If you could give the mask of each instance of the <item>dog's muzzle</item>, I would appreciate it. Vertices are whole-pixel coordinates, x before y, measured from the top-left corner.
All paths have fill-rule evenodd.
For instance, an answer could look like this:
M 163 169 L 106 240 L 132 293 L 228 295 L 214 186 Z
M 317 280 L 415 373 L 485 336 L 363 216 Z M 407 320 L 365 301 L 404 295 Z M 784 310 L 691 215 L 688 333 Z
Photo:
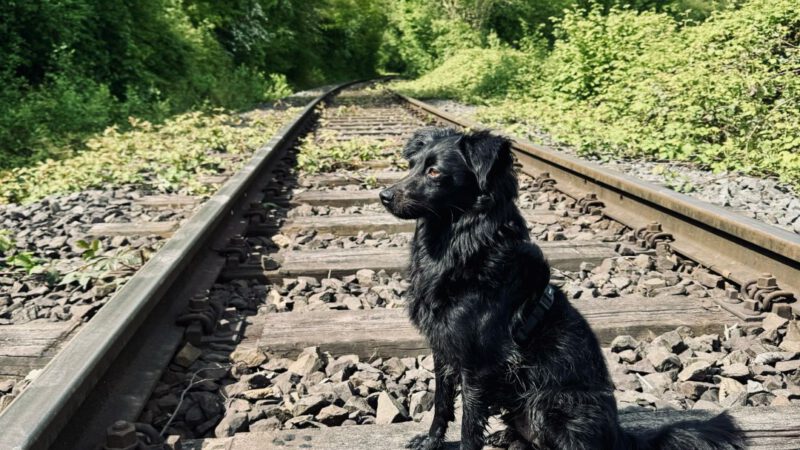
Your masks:
M 382 190 L 379 194 L 379 196 L 381 201 L 384 206 L 390 206 L 392 203 L 395 197 L 395 191 L 390 188 Z

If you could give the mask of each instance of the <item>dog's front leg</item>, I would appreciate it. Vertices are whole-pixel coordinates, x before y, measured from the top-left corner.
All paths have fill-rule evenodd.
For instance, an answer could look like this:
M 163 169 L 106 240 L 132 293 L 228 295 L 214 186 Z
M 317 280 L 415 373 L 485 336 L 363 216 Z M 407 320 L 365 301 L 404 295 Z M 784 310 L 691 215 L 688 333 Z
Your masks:
M 434 353 L 434 366 L 436 386 L 434 393 L 434 416 L 428 434 L 423 434 L 415 436 L 406 447 L 416 450 L 436 450 L 442 447 L 449 422 L 455 420 L 454 406 L 456 390 L 458 379 L 458 374 L 453 368 L 447 365 Z
M 465 370 L 462 373 L 462 416 L 461 439 L 460 450 L 479 450 L 483 448 L 485 440 L 485 430 L 489 415 L 489 407 L 484 386 L 480 375 L 471 371 Z

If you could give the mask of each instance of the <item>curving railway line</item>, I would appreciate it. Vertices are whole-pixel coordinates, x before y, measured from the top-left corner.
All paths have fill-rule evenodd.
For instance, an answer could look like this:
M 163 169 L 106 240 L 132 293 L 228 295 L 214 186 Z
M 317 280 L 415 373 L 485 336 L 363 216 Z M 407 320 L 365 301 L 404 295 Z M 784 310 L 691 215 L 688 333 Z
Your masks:
M 337 86 L 311 102 L 166 241 L 160 251 L 53 357 L 34 381 L 0 415 L 0 448 L 181 448 L 185 449 L 296 448 L 402 448 L 409 437 L 425 430 L 432 399 L 432 363 L 425 341 L 409 323 L 403 310 L 406 283 L 403 273 L 413 223 L 392 218 L 377 202 L 379 188 L 403 178 L 403 164 L 396 151 L 415 129 L 428 124 L 478 129 L 481 125 L 365 82 Z M 553 282 L 561 286 L 590 323 L 606 349 L 625 427 L 646 427 L 662 422 L 710 416 L 716 407 L 729 407 L 754 448 L 800 448 L 800 346 L 793 335 L 800 312 L 800 238 L 796 235 L 511 136 L 521 183 L 520 207 L 533 235 L 554 267 Z M 337 152 L 358 162 L 338 168 L 323 157 Z M 652 349 L 655 343 L 668 343 L 666 356 Z M 772 386 L 765 395 L 749 382 Z

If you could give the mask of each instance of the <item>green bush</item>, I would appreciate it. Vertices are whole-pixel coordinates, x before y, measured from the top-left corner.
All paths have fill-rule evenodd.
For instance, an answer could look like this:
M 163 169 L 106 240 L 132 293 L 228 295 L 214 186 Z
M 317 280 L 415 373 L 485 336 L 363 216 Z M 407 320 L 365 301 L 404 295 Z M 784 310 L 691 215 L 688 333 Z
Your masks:
M 800 11 L 793 0 L 749 0 L 736 7 L 711 12 L 702 23 L 687 21 L 683 15 L 616 7 L 606 10 L 601 6 L 571 9 L 555 22 L 551 49 L 546 51 L 534 34 L 529 45 L 521 50 L 526 56 L 511 59 L 525 64 L 514 76 L 513 64 L 484 63 L 492 50 L 463 52 L 417 80 L 399 85 L 408 93 L 493 103 L 479 113 L 482 119 L 515 129 L 524 124 L 538 126 L 587 155 L 635 157 L 690 161 L 715 170 L 737 170 L 754 174 L 772 174 L 800 186 L 800 19 Z M 493 80 L 486 84 L 475 80 Z
M 441 2 L 428 0 L 404 0 L 390 3 L 388 15 L 388 25 L 383 35 L 380 51 L 380 63 L 385 69 L 410 75 L 417 75 L 432 69 L 460 50 L 484 46 L 486 35 L 458 18 L 443 13 Z
M 675 17 L 703 20 L 716 10 L 740 0 L 502 0 L 396 0 L 383 5 L 387 12 L 386 25 L 379 51 L 380 59 L 379 63 L 382 69 L 414 76 L 425 73 L 437 67 L 459 50 L 491 47 L 491 41 L 495 39 L 505 45 L 520 49 L 532 36 L 546 44 L 552 44 L 557 38 L 555 34 L 559 18 L 571 8 L 592 9 L 606 13 L 613 5 L 628 4 L 637 11 L 651 10 L 668 13 Z
M 773 174 L 800 184 L 798 95 L 798 14 L 795 0 L 407 0 L 327 0 L 316 2 L 260 0 L 32 0 L 0 3 L 0 170 L 74 156 L 82 151 L 81 140 L 113 123 L 124 131 L 130 115 L 158 122 L 185 111 L 213 107 L 242 108 L 284 95 L 289 89 L 347 79 L 370 77 L 379 70 L 423 77 L 398 86 L 416 96 L 443 96 L 494 105 L 482 112 L 484 119 L 507 125 L 530 121 L 588 154 L 677 159 L 697 162 L 711 168 Z
M 292 88 L 345 79 L 369 77 L 375 73 L 380 42 L 386 20 L 384 0 L 327 0 L 310 5 L 300 0 L 234 0 L 223 2 L 208 0 L 31 0 L 0 2 L 0 136 L 0 170 L 34 164 L 49 158 L 64 158 L 63 149 L 79 149 L 78 141 L 114 123 L 124 127 L 130 115 L 158 121 L 187 110 L 207 107 L 244 108 L 285 95 Z
M 297 107 L 280 111 L 264 111 L 244 117 L 220 110 L 186 113 L 172 117 L 159 124 L 130 118 L 129 130 L 123 132 L 113 126 L 87 140 L 81 152 L 61 151 L 72 156 L 56 160 L 50 159 L 29 167 L 16 168 L 0 173 L 0 203 L 27 203 L 54 194 L 68 193 L 93 188 L 104 188 L 133 184 L 149 191 L 164 192 L 179 192 L 193 195 L 209 193 L 212 187 L 198 182 L 198 175 L 215 174 L 222 170 L 235 171 L 248 154 L 263 144 L 266 137 L 272 135 L 287 121 L 297 113 Z M 218 152 L 245 156 L 239 160 L 217 158 Z
M 529 60 L 524 53 L 511 49 L 468 49 L 458 51 L 440 66 L 416 80 L 408 82 L 401 82 L 394 85 L 396 89 L 409 95 L 423 98 L 428 97 L 446 97 L 479 104 L 485 100 L 502 96 L 509 92 Z
M 0 168 L 21 165 L 30 161 L 63 156 L 58 152 L 59 144 L 77 139 L 85 133 L 101 128 L 113 117 L 116 102 L 110 94 L 107 87 L 88 80 L 76 80 L 63 76 L 55 76 L 46 89 L 27 90 L 27 94 L 20 98 L 20 88 L 11 83 L 0 87 L 0 130 Z
M 572 10 L 562 18 L 555 20 L 556 26 L 554 33 L 556 39 L 552 51 L 527 83 L 523 81 L 523 85 L 541 89 L 533 95 L 542 96 L 564 94 L 573 99 L 587 99 L 620 82 L 628 76 L 628 71 L 636 60 L 656 47 L 657 51 L 674 49 L 672 39 L 676 24 L 669 16 L 650 12 L 639 13 L 628 9 L 614 9 L 608 14 L 603 14 L 599 7 L 588 10 Z

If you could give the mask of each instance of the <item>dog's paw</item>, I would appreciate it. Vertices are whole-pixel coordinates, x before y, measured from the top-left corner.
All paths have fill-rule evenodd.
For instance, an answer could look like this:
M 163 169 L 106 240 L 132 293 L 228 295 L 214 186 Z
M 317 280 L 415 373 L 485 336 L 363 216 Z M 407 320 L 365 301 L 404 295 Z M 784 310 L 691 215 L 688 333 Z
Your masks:
M 406 444 L 406 448 L 417 450 L 438 450 L 442 448 L 443 444 L 443 440 L 440 438 L 433 438 L 426 434 L 422 434 L 415 436 Z

